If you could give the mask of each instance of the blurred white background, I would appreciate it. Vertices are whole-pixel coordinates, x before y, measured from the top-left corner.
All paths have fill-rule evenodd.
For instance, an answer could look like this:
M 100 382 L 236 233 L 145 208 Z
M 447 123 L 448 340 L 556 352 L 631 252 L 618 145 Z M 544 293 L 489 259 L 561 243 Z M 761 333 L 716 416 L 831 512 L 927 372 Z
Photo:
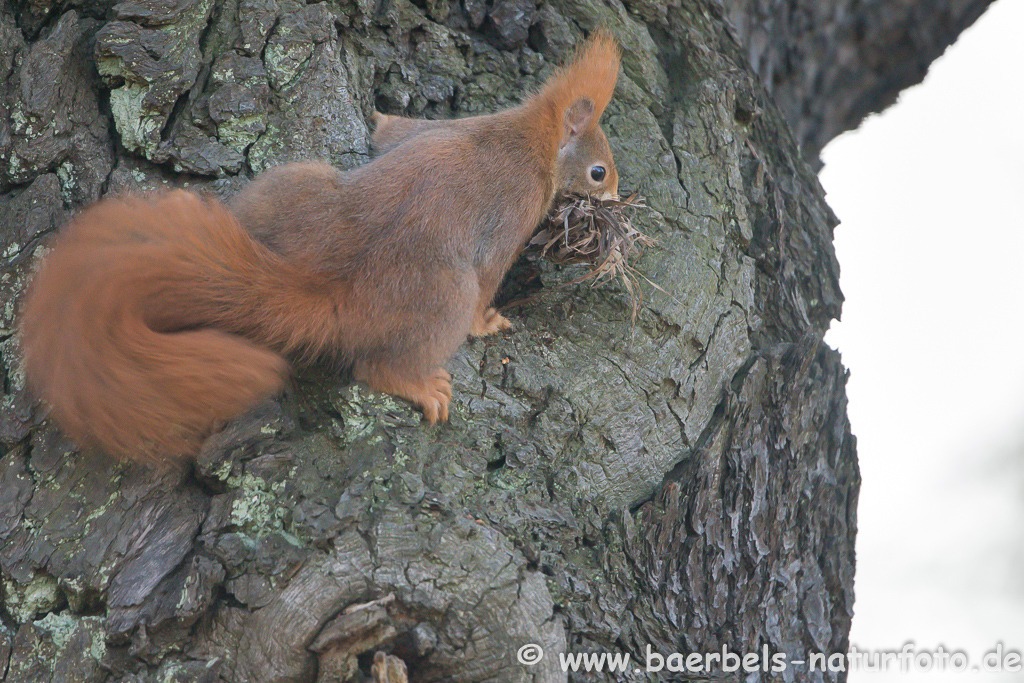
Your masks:
M 999 0 L 933 65 L 924 83 L 903 93 L 896 105 L 831 143 L 824 151 L 821 178 L 831 205 L 843 223 L 835 231 L 845 301 L 842 323 L 835 323 L 825 340 L 840 350 L 849 370 L 849 413 L 858 446 L 863 481 L 859 509 L 855 616 L 851 641 L 859 649 L 899 650 L 908 640 L 917 649 L 963 650 L 975 665 L 996 646 L 1024 652 L 1024 123 L 1024 1 Z M 1024 673 L 895 673 L 852 672 L 851 681 L 1024 681 Z

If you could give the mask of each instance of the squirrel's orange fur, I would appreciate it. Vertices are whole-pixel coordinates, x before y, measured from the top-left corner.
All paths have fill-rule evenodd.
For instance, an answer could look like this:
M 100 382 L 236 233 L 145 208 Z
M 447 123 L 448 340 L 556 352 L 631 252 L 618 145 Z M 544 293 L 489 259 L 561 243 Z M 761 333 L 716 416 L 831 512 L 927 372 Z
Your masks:
M 369 164 L 343 173 L 321 162 L 289 164 L 266 171 L 235 197 L 229 206 L 182 191 L 104 200 L 79 215 L 56 241 L 29 290 L 23 317 L 24 366 L 30 386 L 53 407 L 53 415 L 74 440 L 99 446 L 116 455 L 146 460 L 194 454 L 209 432 L 283 386 L 289 368 L 281 354 L 333 353 L 353 364 L 355 378 L 419 405 L 429 421 L 446 420 L 452 386 L 444 365 L 467 334 L 490 335 L 511 325 L 489 305 L 501 280 L 560 189 L 614 195 L 618 176 L 599 119 L 614 89 L 619 63 L 618 46 L 608 34 L 598 31 L 572 61 L 520 106 L 491 115 L 443 122 L 418 121 L 376 114 L 375 145 L 382 154 Z

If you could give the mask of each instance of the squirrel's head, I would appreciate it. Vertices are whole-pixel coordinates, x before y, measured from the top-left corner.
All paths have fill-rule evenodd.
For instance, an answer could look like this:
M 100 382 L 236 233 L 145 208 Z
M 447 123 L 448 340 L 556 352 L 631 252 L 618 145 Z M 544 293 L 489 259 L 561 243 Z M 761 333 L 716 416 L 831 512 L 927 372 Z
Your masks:
M 591 98 L 582 97 L 566 110 L 564 117 L 564 128 L 555 168 L 555 181 L 556 191 L 589 194 L 602 199 L 617 198 L 618 176 L 613 158 L 606 136 L 594 119 L 599 115 Z
M 617 80 L 620 62 L 620 52 L 617 42 L 609 32 L 602 29 L 597 31 L 581 46 L 573 60 L 551 77 L 533 101 L 551 107 L 558 129 L 555 133 L 558 144 L 555 166 L 555 190 L 588 194 L 604 199 L 617 197 L 618 176 L 607 139 L 599 124 L 600 117 L 611 99 Z

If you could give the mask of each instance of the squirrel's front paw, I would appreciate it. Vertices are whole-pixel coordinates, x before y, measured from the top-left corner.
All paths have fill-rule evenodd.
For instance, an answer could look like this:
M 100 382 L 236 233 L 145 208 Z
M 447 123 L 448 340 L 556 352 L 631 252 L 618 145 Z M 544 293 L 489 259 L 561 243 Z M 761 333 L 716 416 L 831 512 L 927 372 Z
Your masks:
M 496 334 L 501 331 L 507 330 L 512 328 L 512 323 L 498 312 L 495 308 L 491 307 L 486 310 L 482 315 L 475 320 L 470 331 L 470 335 L 476 337 L 486 336 Z

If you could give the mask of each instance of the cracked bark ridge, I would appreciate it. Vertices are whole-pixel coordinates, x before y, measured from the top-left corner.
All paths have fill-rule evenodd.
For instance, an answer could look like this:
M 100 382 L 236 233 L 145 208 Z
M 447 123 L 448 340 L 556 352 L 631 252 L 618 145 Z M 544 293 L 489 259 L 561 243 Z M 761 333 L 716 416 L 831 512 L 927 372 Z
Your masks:
M 775 87 L 776 105 L 750 62 L 761 68 L 829 30 L 818 24 L 736 40 L 719 3 L 589 2 L 300 2 L 296 0 L 135 0 L 76 9 L 46 1 L 0 5 L 0 304 L 0 667 L 9 679 L 133 683 L 153 681 L 350 681 L 372 674 L 377 651 L 406 662 L 410 681 L 565 681 L 557 652 L 627 652 L 638 662 L 647 651 L 761 650 L 798 655 L 845 648 L 851 605 L 857 470 L 838 357 L 819 342 L 842 302 L 830 234 L 835 220 L 796 142 L 828 134 L 819 111 L 835 102 L 835 120 L 858 115 L 844 84 L 826 70 L 816 91 Z M 545 286 L 538 303 L 514 311 L 514 332 L 465 344 L 451 362 L 455 396 L 450 424 L 431 428 L 406 404 L 350 384 L 330 365 L 303 367 L 284 396 L 259 406 L 210 439 L 191 469 L 156 473 L 76 450 L 27 397 L 17 361 L 17 303 L 43 242 L 71 211 L 103 192 L 188 184 L 228 197 L 259 168 L 311 156 L 349 167 L 368 158 L 367 116 L 373 111 L 435 117 L 495 111 L 539 85 L 583 35 L 599 25 L 608 26 L 624 44 L 623 75 L 604 120 L 625 189 L 639 189 L 652 209 L 638 216 L 639 227 L 659 240 L 635 265 L 669 294 L 648 290 L 634 326 L 628 295 L 616 288 L 556 288 L 578 274 L 535 259 L 521 260 L 503 295 L 507 301 Z M 533 642 L 548 654 L 536 667 L 519 665 L 515 652 Z M 864 34 L 900 38 L 865 14 Z M 882 61 L 876 78 L 907 65 Z M 815 678 L 790 669 L 782 679 Z
M 628 636 L 631 651 L 642 651 L 649 642 L 655 652 L 721 652 L 724 645 L 734 653 L 752 653 L 751 644 L 769 644 L 769 653 L 785 652 L 791 661 L 811 652 L 846 652 L 853 609 L 854 543 L 859 482 L 855 446 L 845 414 L 845 373 L 835 352 L 810 335 L 798 344 L 787 343 L 759 352 L 751 365 L 735 378 L 724 412 L 705 432 L 698 457 L 677 467 L 652 499 L 605 530 L 611 541 L 605 560 L 613 569 L 609 575 L 627 579 L 637 566 L 645 568 L 649 580 L 638 587 L 624 580 L 604 596 L 604 605 L 631 615 Z M 820 680 L 825 677 L 796 664 L 785 673 L 783 680 Z

